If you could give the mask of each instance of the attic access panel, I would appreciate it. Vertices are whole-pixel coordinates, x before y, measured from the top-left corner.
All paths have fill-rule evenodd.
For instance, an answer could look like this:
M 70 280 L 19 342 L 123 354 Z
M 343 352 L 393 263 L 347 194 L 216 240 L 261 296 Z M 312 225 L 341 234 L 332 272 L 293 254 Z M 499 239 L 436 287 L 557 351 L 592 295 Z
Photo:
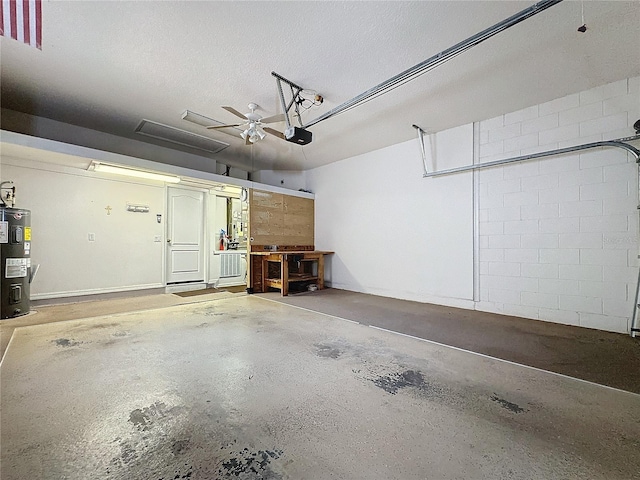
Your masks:
M 145 119 L 143 119 L 135 130 L 135 133 L 156 139 L 213 154 L 217 153 L 227 148 L 230 144 L 211 138 Z

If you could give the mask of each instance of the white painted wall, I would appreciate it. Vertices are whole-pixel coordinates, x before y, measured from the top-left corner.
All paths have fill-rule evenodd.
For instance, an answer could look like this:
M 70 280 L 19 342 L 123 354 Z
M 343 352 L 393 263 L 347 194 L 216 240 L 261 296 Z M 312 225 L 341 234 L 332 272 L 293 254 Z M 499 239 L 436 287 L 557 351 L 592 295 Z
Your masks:
M 621 150 L 603 149 L 481 170 L 476 195 L 480 229 L 473 231 L 473 186 L 471 173 L 423 179 L 418 144 L 415 140 L 308 171 L 307 186 L 316 193 L 316 247 L 337 252 L 329 261 L 330 283 L 334 287 L 398 298 L 452 305 L 517 316 L 619 332 L 629 332 L 638 271 L 638 173 L 634 160 Z M 471 125 L 436 134 L 436 169 L 472 164 L 474 148 L 482 162 L 596 141 L 634 135 L 633 123 L 640 118 L 640 77 L 602 86 L 478 123 L 474 140 Z M 479 244 L 478 301 L 473 303 L 473 234 Z
M 285 171 L 261 170 L 252 174 L 252 179 L 257 182 L 294 190 L 307 189 L 307 177 L 305 171 Z
M 226 183 L 310 198 L 314 195 L 178 167 L 107 152 L 15 133 L 2 131 L 2 150 L 0 154 L 0 181 L 13 180 L 17 189 L 19 207 L 32 210 L 33 236 L 32 261 L 42 265 L 31 288 L 32 299 L 64 297 L 160 287 L 164 286 L 166 201 L 164 185 L 156 182 L 104 175 L 86 170 L 92 159 L 147 169 L 182 176 L 186 187 Z M 211 257 L 206 257 L 208 277 L 211 283 L 219 283 L 220 264 L 211 263 Z M 151 213 L 145 214 L 126 212 L 126 202 L 148 205 Z M 245 276 L 242 272 L 237 278 L 225 278 L 226 284 L 245 282 Z M 219 231 L 215 217 L 207 227 Z M 207 243 L 207 253 L 213 254 L 216 245 Z M 157 223 L 155 214 L 162 214 L 162 224 Z M 88 233 L 95 233 L 95 241 L 89 242 Z M 107 216 L 106 206 L 112 206 L 111 214 Z M 207 231 L 208 239 L 219 238 Z M 216 212 L 208 206 L 206 212 Z
M 163 283 L 164 221 L 165 202 L 164 185 L 136 181 L 105 179 L 81 170 L 26 160 L 2 157 L 2 178 L 15 181 L 19 208 L 32 210 L 32 263 L 42 265 L 31 287 L 31 299 L 37 299 L 161 287 Z M 133 213 L 126 210 L 127 203 L 143 204 L 150 207 L 150 213 Z M 164 214 L 162 224 L 156 222 L 156 213 Z M 89 233 L 95 234 L 95 241 L 89 241 Z M 158 235 L 161 241 L 155 241 Z
M 336 251 L 329 259 L 330 284 L 334 287 L 361 292 L 411 300 L 472 308 L 473 282 L 473 230 L 472 177 L 470 173 L 436 179 L 424 179 L 418 141 L 414 140 L 307 171 L 308 186 L 315 194 L 316 230 L 316 248 Z M 437 134 L 435 144 L 439 169 L 467 164 L 473 153 L 473 129 L 471 124 Z
M 235 178 L 244 180 L 248 180 L 249 175 L 247 171 L 234 167 L 229 167 L 229 178 Z M 226 175 L 227 165 L 221 164 L 223 163 L 218 163 L 215 168 L 216 173 L 220 175 Z
M 629 332 L 638 272 L 638 176 L 635 161 L 621 149 L 599 149 L 480 171 L 480 301 L 476 309 L 619 332 Z M 487 161 L 578 144 L 629 136 L 635 133 L 631 125 L 640 118 L 640 77 L 606 85 L 480 122 L 480 161 Z

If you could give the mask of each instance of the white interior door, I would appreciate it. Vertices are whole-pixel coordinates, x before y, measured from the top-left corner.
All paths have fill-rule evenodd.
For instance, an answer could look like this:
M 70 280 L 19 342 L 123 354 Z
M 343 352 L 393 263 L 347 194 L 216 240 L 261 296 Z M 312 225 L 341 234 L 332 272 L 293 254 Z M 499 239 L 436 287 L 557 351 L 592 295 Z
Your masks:
M 192 190 L 168 187 L 168 225 L 167 248 L 168 254 L 167 269 L 167 283 L 192 282 L 204 281 L 204 192 Z

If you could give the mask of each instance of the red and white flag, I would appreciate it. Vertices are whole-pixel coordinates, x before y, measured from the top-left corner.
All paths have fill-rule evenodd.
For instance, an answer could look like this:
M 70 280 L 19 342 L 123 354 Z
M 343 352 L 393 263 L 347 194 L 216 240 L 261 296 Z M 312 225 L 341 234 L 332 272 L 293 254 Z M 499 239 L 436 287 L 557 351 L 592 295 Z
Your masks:
M 37 48 L 41 50 L 42 34 L 42 5 L 41 0 L 0 0 L 0 35 L 20 41 Z

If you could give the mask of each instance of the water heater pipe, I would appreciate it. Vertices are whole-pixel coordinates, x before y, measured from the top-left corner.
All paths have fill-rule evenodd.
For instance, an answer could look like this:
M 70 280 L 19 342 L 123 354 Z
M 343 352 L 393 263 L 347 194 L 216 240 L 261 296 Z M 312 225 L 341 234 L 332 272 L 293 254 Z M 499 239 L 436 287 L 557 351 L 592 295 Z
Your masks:
M 7 206 L 5 199 L 2 195 L 2 190 L 10 190 L 11 192 L 6 198 L 11 200 L 11 207 L 14 207 L 16 202 L 15 201 L 15 186 L 11 187 L 3 187 L 3 185 L 8 184 L 9 184 L 13 185 L 14 181 L 5 181 L 0 183 L 0 202 L 3 206 Z

